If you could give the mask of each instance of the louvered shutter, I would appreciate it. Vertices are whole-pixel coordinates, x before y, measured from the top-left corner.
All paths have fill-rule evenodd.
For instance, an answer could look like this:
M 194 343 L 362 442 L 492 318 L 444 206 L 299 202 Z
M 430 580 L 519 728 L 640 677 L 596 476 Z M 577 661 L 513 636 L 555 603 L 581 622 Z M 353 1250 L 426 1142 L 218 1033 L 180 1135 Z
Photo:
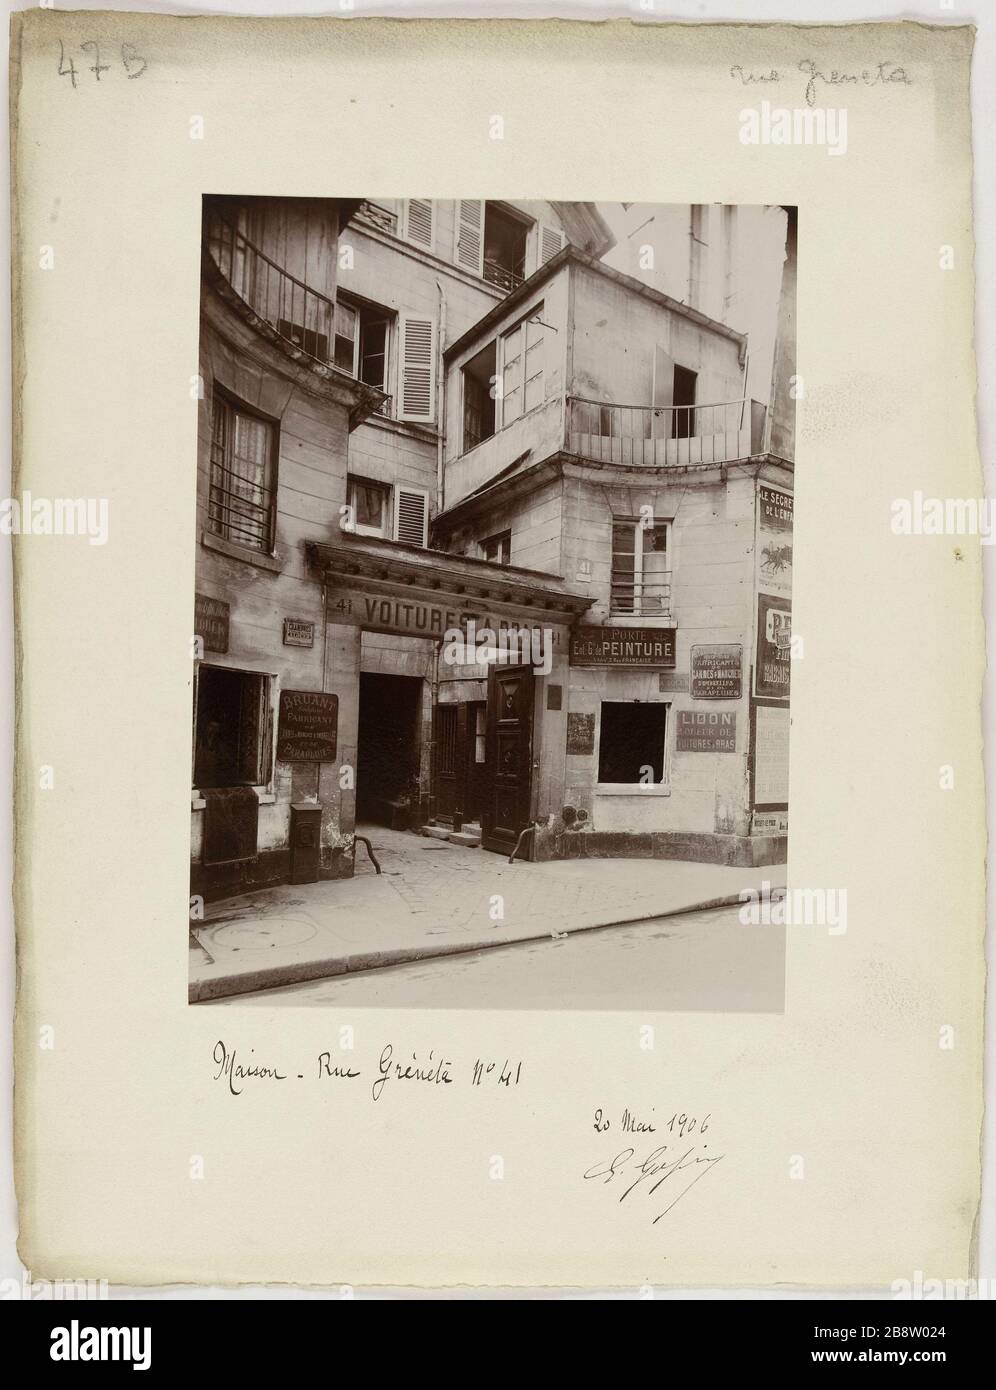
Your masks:
M 419 199 L 407 199 L 405 207 L 405 236 L 408 241 L 426 250 L 431 250 L 433 242 L 433 200 Z
M 424 316 L 402 315 L 400 322 L 401 380 L 399 395 L 399 419 L 432 424 L 435 416 L 435 326 L 433 320 Z
M 414 545 L 425 547 L 427 543 L 428 509 L 428 495 L 426 491 L 397 485 L 395 492 L 395 540 Z
M 485 204 L 483 200 L 458 200 L 457 205 L 455 260 L 460 266 L 477 274 L 483 274 L 484 226 Z
M 544 264 L 560 251 L 564 244 L 564 234 L 558 229 L 546 225 L 540 227 L 540 265 Z

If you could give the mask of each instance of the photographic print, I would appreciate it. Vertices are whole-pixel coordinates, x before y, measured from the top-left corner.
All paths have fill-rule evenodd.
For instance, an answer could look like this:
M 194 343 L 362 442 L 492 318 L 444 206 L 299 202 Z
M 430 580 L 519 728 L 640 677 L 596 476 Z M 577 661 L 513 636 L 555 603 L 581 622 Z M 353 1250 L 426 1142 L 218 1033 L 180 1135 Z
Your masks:
M 203 206 L 191 855 L 190 999 L 260 996 L 268 1003 L 782 1009 L 784 930 L 747 912 L 782 898 L 787 853 L 794 467 L 797 212 L 790 207 L 404 198 L 328 199 L 205 196 Z

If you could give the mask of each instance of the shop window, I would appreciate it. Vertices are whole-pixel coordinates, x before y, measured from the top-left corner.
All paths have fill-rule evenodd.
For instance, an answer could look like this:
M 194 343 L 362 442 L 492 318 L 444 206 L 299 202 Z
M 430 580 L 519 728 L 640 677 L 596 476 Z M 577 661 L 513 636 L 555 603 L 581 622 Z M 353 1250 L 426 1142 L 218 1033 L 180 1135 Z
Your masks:
M 463 451 L 467 452 L 494 435 L 496 427 L 496 415 L 495 388 L 497 365 L 497 342 L 493 341 L 473 357 L 462 369 L 463 381 L 464 417 L 463 428 Z
M 483 541 L 481 546 L 483 559 L 495 564 L 505 566 L 510 565 L 511 541 L 511 531 L 508 530 Z
M 663 522 L 646 527 L 640 521 L 615 519 L 612 528 L 612 558 L 610 607 L 612 615 L 633 615 L 643 617 L 670 618 L 671 602 L 671 574 L 669 566 L 669 523 Z
M 391 488 L 386 484 L 357 477 L 350 477 L 348 481 L 348 504 L 351 509 L 352 528 L 358 535 L 389 536 L 391 515 Z
M 603 701 L 601 705 L 598 782 L 605 784 L 655 785 L 664 783 L 667 715 L 668 707 L 664 702 L 615 702 Z
M 216 385 L 213 394 L 212 443 L 208 506 L 208 529 L 213 533 L 248 548 L 269 554 L 273 550 L 276 489 L 276 428 L 273 422 L 257 415 L 228 396 Z
M 199 789 L 265 784 L 268 780 L 269 756 L 269 676 L 203 664 L 198 670 L 193 785 Z

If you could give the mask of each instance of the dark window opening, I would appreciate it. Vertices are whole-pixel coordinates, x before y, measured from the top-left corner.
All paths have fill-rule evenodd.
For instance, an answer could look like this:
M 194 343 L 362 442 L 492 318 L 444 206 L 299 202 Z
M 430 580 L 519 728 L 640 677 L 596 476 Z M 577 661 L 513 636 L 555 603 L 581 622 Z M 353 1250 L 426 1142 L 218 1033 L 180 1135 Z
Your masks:
M 359 380 L 380 390 L 387 390 L 389 332 L 391 316 L 383 310 L 370 306 L 351 303 L 341 297 L 336 304 L 334 346 L 334 364 Z
M 676 364 L 674 368 L 673 383 L 673 438 L 691 438 L 695 436 L 695 413 L 694 409 L 696 397 L 697 373 L 686 368 Z
M 206 665 L 202 665 L 198 674 L 193 785 L 200 789 L 262 784 L 267 780 L 265 775 L 269 676 Z
M 598 782 L 603 783 L 652 785 L 663 783 L 664 777 L 667 705 L 663 703 L 603 702 L 601 708 Z
M 494 435 L 496 426 L 495 391 L 497 364 L 497 341 L 492 341 L 463 367 L 464 403 L 464 433 L 463 448 L 465 452 Z
M 492 563 L 505 566 L 510 565 L 511 541 L 511 531 L 509 530 L 482 541 L 482 555 L 484 559 Z
M 525 262 L 529 225 L 488 202 L 485 208 L 484 243 L 484 278 L 497 287 L 509 292 L 521 284 L 525 276 Z
M 267 553 L 273 549 L 273 527 L 275 507 L 274 465 L 276 433 L 274 425 L 232 402 L 216 385 L 213 400 L 211 461 L 208 506 L 208 527 L 210 531 L 238 544 Z

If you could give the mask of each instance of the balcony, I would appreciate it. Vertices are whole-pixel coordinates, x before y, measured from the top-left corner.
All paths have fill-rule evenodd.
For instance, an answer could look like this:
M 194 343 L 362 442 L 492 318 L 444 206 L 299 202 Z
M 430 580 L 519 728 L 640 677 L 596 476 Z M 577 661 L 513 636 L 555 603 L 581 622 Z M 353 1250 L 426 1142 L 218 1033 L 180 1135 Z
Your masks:
M 504 266 L 492 260 L 485 258 L 483 264 L 483 275 L 485 280 L 508 295 L 524 282 L 524 277 L 510 270 Z
M 624 570 L 614 566 L 612 570 L 610 598 L 610 615 L 614 617 L 639 617 L 671 621 L 671 572 L 656 573 L 650 578 L 635 576 L 632 569 Z
M 669 406 L 643 406 L 625 405 L 570 396 L 567 401 L 565 446 L 570 453 L 598 462 L 650 467 L 660 467 L 727 462 L 748 457 L 762 448 L 764 407 L 757 402 L 742 400 L 712 404 Z
M 335 302 L 298 279 L 270 258 L 216 211 L 207 218 L 206 243 L 209 253 L 220 273 L 243 302 L 286 342 L 322 365 L 333 365 Z

